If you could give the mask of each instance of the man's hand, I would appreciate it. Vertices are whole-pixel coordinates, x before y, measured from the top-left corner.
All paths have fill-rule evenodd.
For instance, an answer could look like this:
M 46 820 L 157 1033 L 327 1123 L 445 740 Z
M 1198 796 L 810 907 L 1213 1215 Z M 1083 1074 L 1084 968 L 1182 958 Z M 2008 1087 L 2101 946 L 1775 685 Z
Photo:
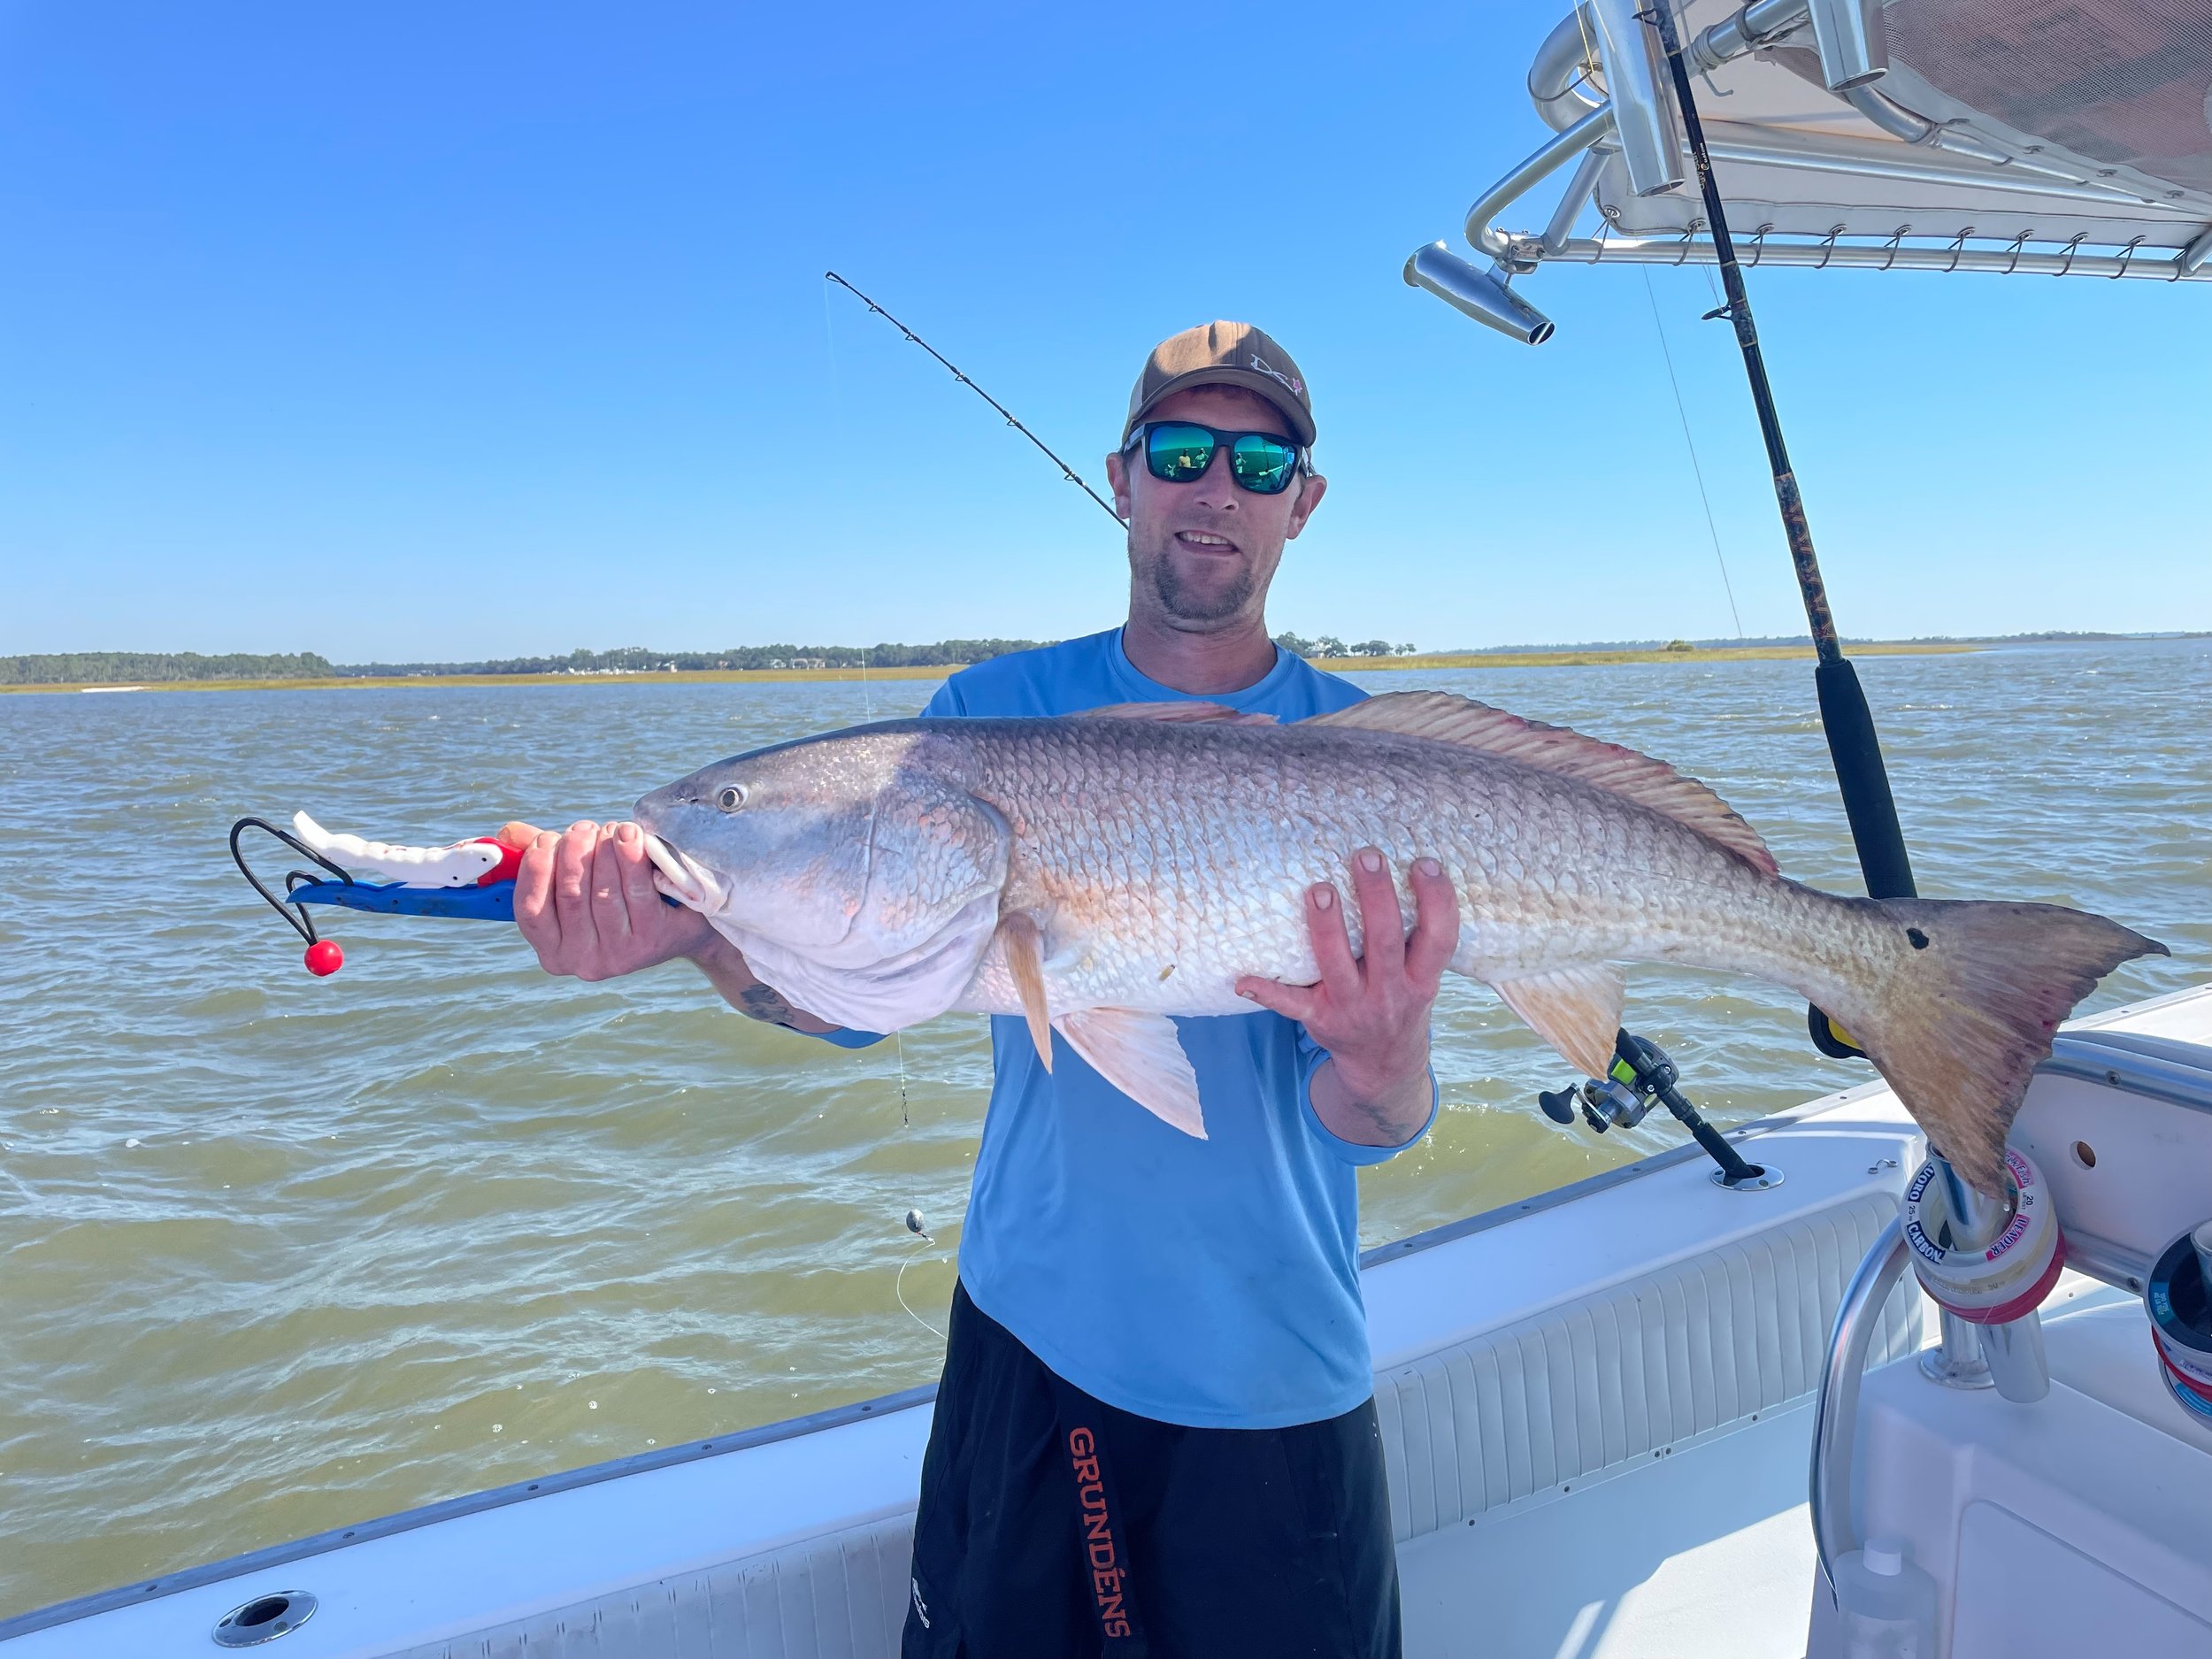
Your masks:
M 1314 1076 L 1310 1092 L 1317 1116 L 1340 1138 L 1362 1145 L 1402 1145 L 1420 1129 L 1430 1110 L 1429 1021 L 1442 972 L 1457 945 L 1460 920 L 1455 892 L 1435 859 L 1417 859 L 1410 872 L 1417 922 L 1407 935 L 1394 881 L 1382 852 L 1371 847 L 1356 852 L 1350 864 L 1363 925 L 1364 956 L 1355 958 L 1336 889 L 1331 884 L 1316 884 L 1307 894 L 1307 916 L 1320 980 L 1302 987 L 1253 976 L 1239 979 L 1237 993 L 1302 1025 L 1331 1057 Z
M 606 826 L 586 820 L 557 835 L 518 822 L 503 826 L 496 839 L 503 844 L 523 849 L 514 895 L 515 921 L 547 972 L 596 982 L 698 953 L 714 936 L 703 916 L 664 903 L 656 887 L 641 828 L 626 822 Z
M 515 887 L 515 921 L 547 972 L 598 982 L 681 957 L 694 962 L 725 1001 L 750 1018 L 818 1035 L 839 1028 L 795 1007 L 753 974 L 740 951 L 694 910 L 665 903 L 654 884 L 641 828 L 629 821 L 606 826 L 582 820 L 560 835 L 514 822 L 503 826 L 496 840 L 524 850 Z

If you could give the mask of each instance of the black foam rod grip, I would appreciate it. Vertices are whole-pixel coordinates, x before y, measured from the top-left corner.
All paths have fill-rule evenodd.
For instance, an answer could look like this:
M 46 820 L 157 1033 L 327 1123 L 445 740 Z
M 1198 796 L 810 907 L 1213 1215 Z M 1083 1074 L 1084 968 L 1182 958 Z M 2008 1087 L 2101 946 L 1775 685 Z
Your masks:
M 1851 660 L 1839 657 L 1820 663 L 1815 672 L 1819 709 L 1853 838 L 1869 895 L 1877 898 L 1913 897 L 1916 890 L 1882 754 L 1864 694 Z

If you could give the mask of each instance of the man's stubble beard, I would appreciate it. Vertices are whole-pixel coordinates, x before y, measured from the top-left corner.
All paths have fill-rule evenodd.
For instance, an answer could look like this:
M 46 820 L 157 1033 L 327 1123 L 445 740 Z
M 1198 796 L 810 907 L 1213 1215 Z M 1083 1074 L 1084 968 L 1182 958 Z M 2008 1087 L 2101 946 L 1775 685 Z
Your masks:
M 1222 622 L 1240 614 L 1252 597 L 1256 584 L 1250 565 L 1242 565 L 1225 587 L 1207 590 L 1186 582 L 1177 572 L 1171 552 L 1163 551 L 1152 561 L 1151 578 L 1157 596 L 1166 615 L 1176 621 L 1195 623 Z

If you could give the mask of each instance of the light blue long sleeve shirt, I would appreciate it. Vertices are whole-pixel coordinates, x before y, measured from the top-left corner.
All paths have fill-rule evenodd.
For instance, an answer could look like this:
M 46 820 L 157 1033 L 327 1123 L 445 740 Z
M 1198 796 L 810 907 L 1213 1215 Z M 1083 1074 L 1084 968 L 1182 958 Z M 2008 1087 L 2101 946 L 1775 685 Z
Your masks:
M 1357 1270 L 1356 1170 L 1402 1150 L 1351 1143 L 1331 1133 L 1312 1110 L 1309 1084 L 1327 1055 L 1293 1021 L 1263 1010 L 1248 1015 L 1177 1018 L 1180 1039 L 1196 1072 L 1208 1138 L 1200 1141 L 1170 1126 L 1112 1087 L 1056 1035 L 1053 1071 L 1044 1071 L 1021 1018 L 993 1018 L 995 1077 L 960 1251 L 960 1275 L 974 1302 L 1068 1381 L 1103 1402 L 1156 1420 L 1202 1427 L 1270 1428 L 1325 1419 L 1360 1406 L 1371 1394 L 1371 1363 Z M 1366 694 L 1283 651 L 1265 678 L 1242 691 L 1198 700 L 1146 678 L 1128 660 L 1118 629 L 979 664 L 950 678 L 923 711 L 926 717 L 1056 716 L 1124 702 L 1215 701 L 1287 722 L 1345 707 Z

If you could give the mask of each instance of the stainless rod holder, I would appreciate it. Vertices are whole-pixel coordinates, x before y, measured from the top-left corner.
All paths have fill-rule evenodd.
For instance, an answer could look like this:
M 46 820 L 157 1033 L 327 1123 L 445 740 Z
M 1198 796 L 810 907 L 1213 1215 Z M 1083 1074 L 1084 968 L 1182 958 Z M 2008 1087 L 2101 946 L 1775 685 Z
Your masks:
M 1985 1325 L 1978 1328 L 1981 1348 L 1993 1386 L 2001 1397 L 2018 1403 L 2032 1404 L 2048 1396 L 2050 1379 L 2039 1310 L 2032 1310 L 2020 1318 L 2001 1325 Z
M 1939 1385 L 1965 1390 L 1986 1389 L 1994 1386 L 1990 1369 L 1983 1354 L 1978 1327 L 1939 1305 L 1940 1336 L 1939 1344 L 1923 1350 L 1918 1362 L 1923 1374 Z
M 1407 261 L 1402 273 L 1408 285 L 1424 288 L 1473 319 L 1529 345 L 1540 344 L 1555 332 L 1553 322 L 1514 293 L 1494 271 L 1485 272 L 1453 253 L 1440 241 L 1418 250 Z
M 1871 83 L 1886 74 L 1889 65 L 1884 27 L 1882 0 L 1810 0 L 1809 12 L 1825 86 L 1832 91 L 1840 92 Z
M 1599 54 L 1631 188 L 1640 197 L 1680 187 L 1686 177 L 1682 130 L 1663 81 L 1664 73 L 1654 36 L 1643 24 L 1640 0 L 1588 0 L 1587 11 L 1596 26 Z
M 1960 1178 L 1947 1159 L 1939 1154 L 1932 1154 L 1943 1185 L 1952 1245 L 1967 1249 L 1986 1247 L 2002 1231 L 2013 1214 L 2013 1201 L 1990 1198 Z

